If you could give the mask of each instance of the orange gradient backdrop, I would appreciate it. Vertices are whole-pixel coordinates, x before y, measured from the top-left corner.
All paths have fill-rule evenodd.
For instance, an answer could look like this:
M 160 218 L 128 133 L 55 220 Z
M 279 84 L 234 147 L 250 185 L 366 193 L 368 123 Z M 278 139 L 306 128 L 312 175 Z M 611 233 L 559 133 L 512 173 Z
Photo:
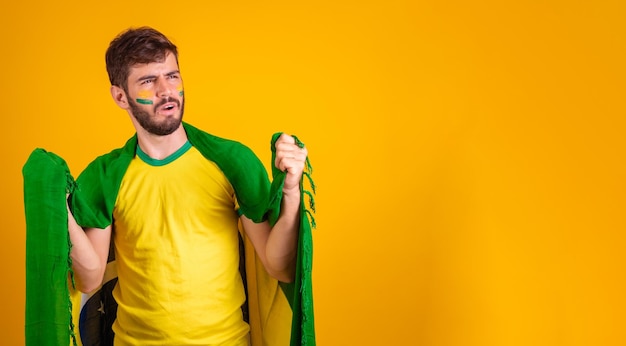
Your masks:
M 5 151 L 1 202 L 4 251 L 0 253 L 2 267 L 3 345 L 23 345 L 25 232 L 21 169 L 31 150 L 40 146 L 65 158 L 76 176 L 94 157 L 121 145 L 134 132 L 126 115 L 110 99 L 103 55 L 110 39 L 129 26 L 151 25 L 165 33 L 178 45 L 187 99 L 185 120 L 212 133 L 245 142 L 267 163 L 272 132 L 294 132 L 308 145 L 318 187 L 314 266 L 314 283 L 317 336 L 320 345 L 452 345 L 464 346 L 539 345 L 626 345 L 625 208 L 626 189 L 625 140 L 625 6 L 623 1 L 466 1 L 441 1 L 195 2 L 125 2 L 113 0 L 96 6 L 73 0 L 64 2 L 15 2 L 3 5 L 2 44 L 4 134 L 0 137 Z

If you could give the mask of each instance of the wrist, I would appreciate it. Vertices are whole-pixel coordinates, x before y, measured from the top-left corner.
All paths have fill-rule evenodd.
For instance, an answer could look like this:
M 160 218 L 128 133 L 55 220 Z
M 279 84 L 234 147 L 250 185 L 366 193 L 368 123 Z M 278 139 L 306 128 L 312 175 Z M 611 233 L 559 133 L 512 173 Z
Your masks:
M 283 197 L 298 197 L 299 199 L 300 193 L 300 188 L 297 184 L 296 186 L 290 187 L 283 186 L 282 190 L 283 194 Z

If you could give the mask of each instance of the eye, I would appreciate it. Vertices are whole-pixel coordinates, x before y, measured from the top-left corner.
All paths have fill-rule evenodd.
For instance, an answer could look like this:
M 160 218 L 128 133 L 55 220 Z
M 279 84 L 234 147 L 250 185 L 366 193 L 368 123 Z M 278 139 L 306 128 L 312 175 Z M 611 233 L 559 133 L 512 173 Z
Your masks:
M 142 80 L 140 84 L 143 85 L 152 83 L 155 80 L 153 79 L 145 79 L 143 80 Z

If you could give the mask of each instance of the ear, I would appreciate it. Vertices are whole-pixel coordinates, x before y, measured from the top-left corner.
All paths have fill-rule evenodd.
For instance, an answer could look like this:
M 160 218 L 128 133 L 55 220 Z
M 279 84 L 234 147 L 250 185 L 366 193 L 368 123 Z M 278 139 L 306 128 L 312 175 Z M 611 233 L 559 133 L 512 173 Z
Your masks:
M 129 107 L 128 99 L 126 93 L 121 87 L 115 85 L 111 85 L 110 92 L 113 99 L 118 106 L 124 109 L 128 109 Z

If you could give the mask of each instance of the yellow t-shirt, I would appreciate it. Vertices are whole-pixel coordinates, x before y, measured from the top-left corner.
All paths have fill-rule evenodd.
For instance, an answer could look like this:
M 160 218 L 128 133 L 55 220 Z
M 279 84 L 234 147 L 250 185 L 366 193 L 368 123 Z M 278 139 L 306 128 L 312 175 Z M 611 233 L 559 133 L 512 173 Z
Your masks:
M 118 282 L 113 292 L 118 305 L 117 318 L 113 326 L 116 345 L 247 345 L 248 324 L 243 321 L 241 307 L 245 300 L 245 293 L 238 268 L 239 257 L 236 203 L 233 188 L 216 164 L 204 157 L 188 143 L 165 160 L 153 160 L 139 150 L 123 178 L 114 210 L 114 227 L 113 238 L 118 269 Z

